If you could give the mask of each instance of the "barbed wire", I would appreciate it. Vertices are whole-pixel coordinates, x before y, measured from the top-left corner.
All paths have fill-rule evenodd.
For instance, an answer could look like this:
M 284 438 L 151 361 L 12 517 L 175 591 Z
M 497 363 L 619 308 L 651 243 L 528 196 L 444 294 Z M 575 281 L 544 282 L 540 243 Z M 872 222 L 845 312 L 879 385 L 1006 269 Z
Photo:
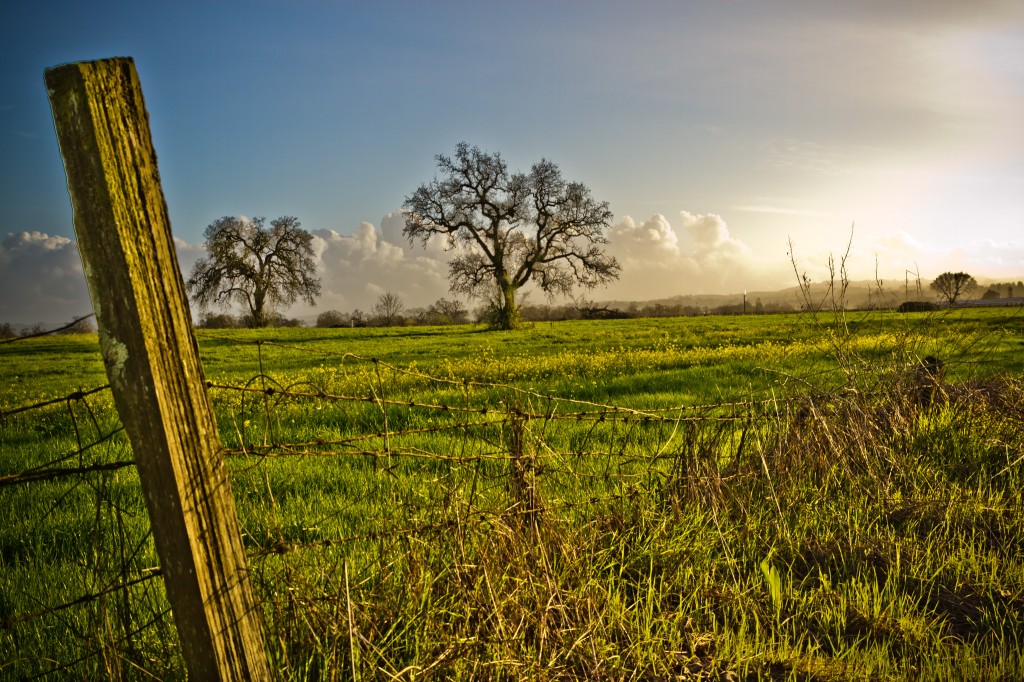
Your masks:
M 262 340 L 239 339 L 235 336 L 207 336 L 221 340 L 230 340 L 239 345 L 257 346 L 261 353 L 263 347 L 273 347 L 337 358 L 372 364 L 376 367 L 382 367 L 399 374 L 453 387 L 497 389 L 504 390 L 516 395 L 525 396 L 541 400 L 592 407 L 606 412 L 657 416 L 661 412 L 698 411 L 710 409 L 739 408 L 762 406 L 792 399 L 788 398 L 767 397 L 759 400 L 725 401 L 649 409 L 639 409 L 543 393 L 512 384 L 500 382 L 489 382 L 467 379 L 455 379 L 428 374 L 417 370 L 388 363 L 377 358 L 364 356 L 349 352 L 341 352 Z M 373 403 L 374 396 L 337 396 L 338 399 L 364 400 Z M 806 376 L 796 377 L 779 372 L 780 376 L 791 380 L 808 381 Z M 270 379 L 265 375 L 258 375 L 248 382 L 253 382 L 257 377 Z M 313 393 L 300 395 L 302 397 L 314 397 Z M 457 409 L 453 406 L 440 406 L 445 409 Z M 256 393 L 262 389 L 246 388 Z M 224 388 L 239 388 L 234 386 L 216 386 Z M 208 386 L 214 387 L 213 382 L 208 382 Z M 317 397 L 333 398 L 328 395 Z
M 95 593 L 84 595 L 72 601 L 19 616 L 0 622 L 0 630 L 9 630 L 20 624 L 59 612 L 69 608 L 98 600 L 114 593 L 127 590 L 135 586 L 153 579 L 162 575 L 162 571 L 158 566 L 145 570 L 144 575 L 127 582 L 112 585 Z
M 94 312 L 89 314 L 75 319 L 72 322 L 57 328 L 49 330 L 36 331 L 26 334 L 4 339 L 0 339 L 0 345 L 4 344 L 17 342 L 49 335 L 56 334 L 74 327 L 82 322 L 95 316 Z
M 86 652 L 77 658 L 35 674 L 22 677 L 25 681 L 46 678 L 66 671 L 81 663 L 86 662 L 102 655 L 102 647 Z M 115 645 L 123 645 L 131 643 L 132 639 L 158 624 L 167 620 L 170 615 L 170 609 L 166 608 L 156 614 L 148 621 L 138 626 L 131 631 L 124 634 L 111 643 Z M 154 574 L 153 578 L 158 577 Z
M 268 479 L 269 513 L 262 521 L 273 531 L 262 543 L 249 534 L 247 555 L 257 562 L 299 551 L 308 552 L 360 543 L 439 535 L 466 524 L 516 524 L 526 519 L 619 503 L 634 495 L 643 480 L 666 475 L 659 464 L 678 457 L 669 445 L 693 437 L 686 429 L 709 428 L 745 429 L 758 417 L 778 418 L 797 398 L 786 396 L 651 408 L 642 408 L 562 396 L 512 384 L 445 377 L 359 355 L 265 341 L 237 340 L 258 347 L 258 372 L 238 381 L 210 380 L 204 385 L 215 399 L 224 442 L 220 454 L 232 459 L 260 462 L 284 458 L 360 457 L 378 462 L 429 460 L 457 467 L 474 466 L 468 495 L 457 516 L 421 523 L 411 513 L 396 527 L 315 539 L 293 539 L 280 532 L 273 489 Z M 122 424 L 103 426 L 89 399 L 110 389 L 105 385 L 0 409 L 0 429 L 60 405 L 67 410 L 76 447 L 23 470 L 0 474 L 0 489 L 65 481 L 77 485 L 134 466 L 134 460 L 120 457 L 110 461 L 91 454 L 101 447 L 124 443 Z M 285 386 L 268 371 L 262 349 L 267 346 L 366 365 L 374 371 L 353 384 L 358 391 L 333 392 L 304 380 Z M 377 417 L 345 421 L 352 434 L 304 439 L 284 438 L 274 419 L 285 406 L 306 403 L 361 405 Z M 148 568 L 135 578 L 126 578 L 130 566 L 121 565 L 118 582 L 63 602 L 8 617 L 0 623 L 0 631 L 8 632 L 29 623 L 119 595 L 162 575 L 160 568 Z M 538 493 L 537 488 L 561 478 L 577 481 L 600 480 L 622 484 L 610 493 L 585 495 L 573 500 Z M 410 377 L 426 384 L 460 392 L 450 400 L 424 399 L 416 387 L 400 387 L 398 377 Z M 618 467 L 601 473 L 579 471 L 571 464 L 583 458 L 615 458 Z M 546 427 L 555 423 L 580 426 L 574 446 L 566 448 Z M 492 499 L 490 509 L 473 505 L 485 485 L 503 494 Z M 627 453 L 627 441 L 639 429 L 651 434 L 642 444 Z M 97 516 L 102 505 L 115 505 L 97 485 L 95 489 Z M 425 414 L 441 423 L 405 423 L 407 415 Z M 142 543 L 152 541 L 147 535 L 129 553 L 119 552 L 131 562 L 137 561 Z M 75 412 L 83 405 L 91 432 L 87 435 Z M 93 652 L 42 675 L 63 671 L 89 658 Z M 481 474 L 481 464 L 508 465 Z M 246 412 L 261 415 L 251 426 Z M 421 439 L 442 438 L 433 446 Z M 146 627 L 161 621 L 158 614 Z M 126 641 L 129 632 L 112 642 Z
M 86 397 L 110 389 L 109 384 L 86 390 L 78 390 L 61 397 L 36 402 L 5 410 L 0 409 L 0 420 L 24 412 L 36 410 L 63 403 L 69 403 L 82 400 Z

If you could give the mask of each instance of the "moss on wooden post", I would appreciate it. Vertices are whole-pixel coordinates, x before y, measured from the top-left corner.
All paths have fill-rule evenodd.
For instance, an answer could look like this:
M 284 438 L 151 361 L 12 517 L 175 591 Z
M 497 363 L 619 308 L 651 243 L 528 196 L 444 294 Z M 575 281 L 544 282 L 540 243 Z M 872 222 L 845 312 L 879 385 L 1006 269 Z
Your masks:
M 117 408 L 133 448 L 170 601 L 191 680 L 269 680 L 260 612 L 248 578 L 244 549 L 212 410 L 206 391 L 183 282 L 179 269 L 138 76 L 130 57 L 63 65 L 46 71 L 45 77 L 74 213 L 75 229 L 98 324 L 103 357 Z

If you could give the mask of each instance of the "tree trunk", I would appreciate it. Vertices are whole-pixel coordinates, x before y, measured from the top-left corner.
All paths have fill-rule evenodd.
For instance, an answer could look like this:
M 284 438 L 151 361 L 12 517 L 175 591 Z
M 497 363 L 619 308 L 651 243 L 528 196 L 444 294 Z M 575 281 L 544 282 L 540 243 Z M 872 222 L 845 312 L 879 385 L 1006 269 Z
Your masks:
M 265 294 L 258 290 L 254 293 L 251 308 L 251 313 L 252 317 L 251 324 L 252 328 L 262 328 L 268 326 L 267 315 L 265 311 Z
M 504 330 L 511 330 L 517 328 L 520 322 L 520 310 L 516 300 L 517 289 L 512 283 L 502 283 L 500 301 L 500 307 L 498 311 L 497 328 Z

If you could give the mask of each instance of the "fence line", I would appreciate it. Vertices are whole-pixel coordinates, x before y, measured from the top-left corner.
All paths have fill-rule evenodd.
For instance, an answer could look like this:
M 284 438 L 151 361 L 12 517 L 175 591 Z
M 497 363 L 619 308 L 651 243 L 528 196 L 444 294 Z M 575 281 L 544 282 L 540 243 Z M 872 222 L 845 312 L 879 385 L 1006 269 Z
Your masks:
M 598 408 L 612 412 L 632 413 L 656 417 L 658 412 L 671 412 L 684 410 L 695 411 L 710 409 L 756 407 L 788 401 L 790 399 L 773 397 L 760 400 L 734 401 L 723 401 L 712 404 L 682 405 L 665 408 L 640 410 L 632 408 L 545 394 L 511 384 L 479 381 L 466 379 L 461 380 L 435 376 L 411 369 L 391 364 L 374 357 L 368 357 L 348 352 L 340 352 L 270 341 L 242 339 L 228 335 L 216 335 L 197 333 L 198 338 L 203 338 L 232 341 L 238 345 L 257 346 L 262 363 L 262 349 L 266 347 L 278 348 L 306 353 L 315 352 L 318 356 L 339 358 L 343 362 L 347 360 L 372 364 L 376 367 L 383 367 L 397 373 L 426 380 L 433 383 L 446 384 L 457 387 L 498 389 L 507 390 L 516 394 L 533 398 L 581 405 Z M 343 399 L 372 401 L 372 397 L 337 397 Z M 249 381 L 254 381 L 258 378 L 270 378 L 265 375 L 258 375 Z M 208 387 L 218 387 L 215 383 L 207 381 Z M 218 386 L 222 388 L 238 389 L 234 386 Z M 314 397 L 313 394 L 299 394 L 305 397 Z M 254 391 L 270 389 L 247 389 Z
M 95 316 L 94 312 L 77 318 L 71 322 L 60 327 L 49 330 L 36 331 L 8 338 L 0 339 L 0 345 L 56 334 L 66 331 Z
M 72 601 L 0 622 L 0 630 L 9 630 L 21 623 L 40 618 L 79 605 L 95 601 L 117 592 L 127 590 L 135 586 L 161 576 L 160 568 L 150 568 L 145 575 L 125 583 L 113 585 L 98 592 L 80 597 Z
M 70 403 L 74 401 L 79 401 L 90 395 L 106 390 L 110 389 L 109 384 L 82 391 L 75 391 L 65 396 L 48 400 L 38 402 L 5 410 L 0 409 L 0 420 L 23 412 L 35 410 L 62 403 Z
M 283 459 L 318 461 L 358 458 L 391 464 L 381 469 L 394 500 L 414 494 L 399 490 L 399 486 L 415 480 L 415 472 L 402 479 L 393 471 L 400 462 L 445 465 L 440 476 L 454 490 L 464 486 L 457 517 L 444 517 L 444 510 L 430 509 L 441 518 L 423 522 L 415 508 L 395 526 L 326 537 L 302 537 L 302 532 L 281 528 L 274 486 L 266 473 L 262 540 L 254 530 L 249 530 L 245 555 L 261 562 L 295 553 L 345 549 L 362 543 L 442 536 L 470 524 L 533 524 L 540 515 L 586 512 L 627 502 L 639 486 L 665 486 L 685 474 L 673 469 L 700 447 L 697 429 L 718 429 L 736 436 L 741 453 L 748 428 L 760 419 L 776 419 L 791 408 L 794 398 L 786 397 L 646 409 L 568 398 L 505 384 L 452 379 L 388 364 L 377 359 L 283 344 L 259 343 L 259 372 L 239 381 L 207 380 L 222 434 L 222 454 L 230 457 L 235 476 L 252 475 L 252 468 Z M 0 491 L 35 485 L 80 484 L 94 479 L 102 481 L 135 463 L 130 459 L 103 460 L 110 448 L 125 448 L 123 425 L 104 427 L 88 398 L 110 389 L 103 386 L 16 406 L 0 405 L 0 429 L 26 428 L 35 414 L 64 414 L 79 447 L 12 473 L 0 473 Z M 349 360 L 373 369 L 361 376 L 343 376 L 336 382 L 362 390 L 339 392 L 305 381 L 284 385 L 274 375 L 271 361 L 263 356 L 263 346 Z M 160 569 L 126 566 L 114 567 L 116 583 L 63 602 L 20 613 L 0 612 L 0 631 L 8 632 L 113 598 L 133 599 L 132 589 L 162 575 Z M 281 423 L 291 409 L 327 409 L 338 408 L 332 414 L 349 432 L 303 439 L 289 439 Z M 399 377 L 406 377 L 453 392 L 450 400 L 422 399 L 422 386 L 402 387 Z M 117 520 L 122 513 L 100 483 L 94 487 L 97 520 L 102 506 Z M 112 646 L 136 629 L 130 619 L 117 637 L 109 637 L 105 645 Z M 86 405 L 89 429 L 81 428 L 73 406 Z M 371 503 L 370 492 L 347 499 L 352 508 Z M 147 533 L 127 555 L 132 562 L 139 560 L 141 543 L 152 542 Z M 155 616 L 149 627 L 167 627 L 167 619 Z M 153 611 L 167 614 L 158 596 Z M 59 466 L 78 457 L 76 466 Z M 97 533 L 107 526 L 96 520 Z M 52 410 L 63 404 L 67 412 Z

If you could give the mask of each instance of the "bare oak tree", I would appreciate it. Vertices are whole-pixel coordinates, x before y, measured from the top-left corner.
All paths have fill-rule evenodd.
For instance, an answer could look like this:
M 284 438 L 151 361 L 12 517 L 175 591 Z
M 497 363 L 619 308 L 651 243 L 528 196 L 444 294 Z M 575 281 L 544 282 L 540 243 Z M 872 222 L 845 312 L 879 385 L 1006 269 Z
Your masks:
M 248 308 L 247 322 L 254 327 L 265 327 L 274 320 L 277 307 L 290 305 L 301 298 L 312 306 L 321 289 L 321 280 L 317 277 L 311 234 L 302 228 L 297 218 L 286 216 L 274 220 L 265 228 L 265 218 L 224 217 L 209 225 L 204 232 L 208 256 L 197 261 L 186 284 L 191 299 L 203 310 L 212 305 L 224 307 L 236 302 Z
M 941 296 L 952 306 L 957 300 L 957 299 L 973 290 L 978 286 L 975 278 L 964 272 L 946 272 L 941 274 L 930 284 L 930 288 L 936 291 Z
M 397 321 L 400 314 L 404 311 L 405 307 L 400 297 L 391 291 L 380 295 L 377 300 L 372 309 L 373 314 L 380 322 L 384 326 L 390 327 Z
M 449 249 L 462 247 L 450 263 L 449 278 L 452 292 L 487 298 L 494 314 L 494 325 L 505 330 L 515 327 L 519 319 L 518 291 L 532 281 L 546 293 L 568 295 L 576 285 L 589 288 L 617 279 L 621 266 L 601 248 L 608 243 L 604 233 L 613 217 L 607 202 L 597 202 L 584 184 L 564 181 L 557 165 L 544 159 L 532 166 L 530 174 L 510 173 L 499 153 L 485 153 L 465 142 L 458 144 L 454 159 L 440 154 L 436 158 L 442 176 L 420 186 L 404 203 L 406 214 L 404 233 L 411 241 L 418 239 L 424 244 L 434 235 L 446 235 Z

